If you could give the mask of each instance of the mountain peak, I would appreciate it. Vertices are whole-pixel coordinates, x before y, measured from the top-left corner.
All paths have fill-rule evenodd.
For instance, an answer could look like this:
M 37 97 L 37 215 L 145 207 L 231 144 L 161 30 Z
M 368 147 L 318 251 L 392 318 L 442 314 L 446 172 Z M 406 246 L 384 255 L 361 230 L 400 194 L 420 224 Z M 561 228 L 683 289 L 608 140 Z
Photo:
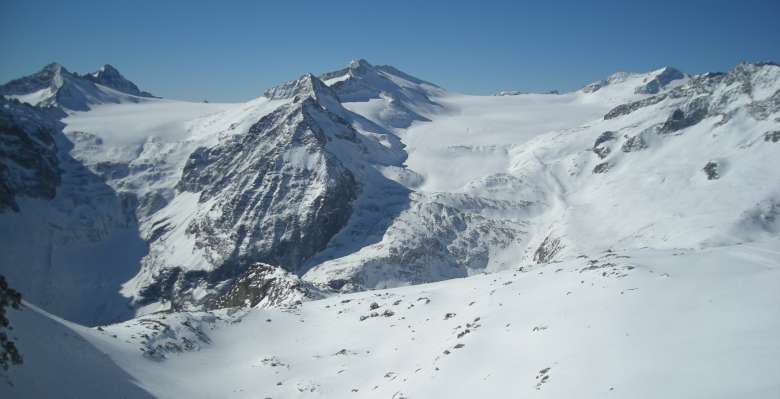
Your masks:
M 137 97 L 153 97 L 150 93 L 142 91 L 133 83 L 122 76 L 117 69 L 108 64 L 103 65 L 98 71 L 88 74 L 81 75 L 77 73 L 72 73 L 59 63 L 51 62 L 35 73 L 9 82 L 0 86 L 0 95 L 33 105 L 46 107 L 57 106 L 71 110 L 88 110 L 91 104 L 105 103 L 132 102 L 140 101 Z M 121 93 L 110 92 L 104 88 L 109 88 Z
M 373 67 L 374 66 L 364 59 L 360 58 L 356 59 L 354 59 L 349 63 L 348 68 L 351 70 L 359 70 L 372 69 Z
M 306 97 L 311 97 L 317 100 L 324 98 L 336 98 L 335 94 L 330 87 L 324 84 L 321 80 L 311 73 L 306 73 L 297 79 L 289 81 L 277 86 L 271 88 L 265 91 L 264 96 L 269 99 L 275 100 L 292 99 L 300 100 Z
M 674 68 L 669 66 L 665 66 L 650 73 L 648 77 L 644 81 L 645 83 L 635 89 L 635 93 L 640 94 L 656 94 L 668 85 L 674 81 L 683 79 L 687 77 L 685 74 Z
M 141 97 L 153 97 L 153 95 L 147 92 L 140 90 L 134 83 L 127 79 L 113 66 L 109 64 L 105 64 L 98 69 L 98 71 L 81 76 L 86 79 L 122 92 Z
M 47 72 L 52 73 L 67 72 L 67 70 L 60 64 L 56 62 L 52 62 L 43 67 L 40 72 Z
M 104 65 L 100 67 L 98 71 L 93 73 L 93 75 L 103 74 L 105 75 L 109 75 L 122 76 L 118 70 L 113 66 L 109 64 L 104 64 Z
M 597 81 L 589 84 L 580 90 L 585 93 L 593 93 L 605 87 L 609 86 L 632 85 L 635 94 L 656 94 L 674 81 L 686 78 L 688 76 L 675 68 L 668 66 L 663 67 L 646 73 L 617 72 L 612 74 L 606 79 Z

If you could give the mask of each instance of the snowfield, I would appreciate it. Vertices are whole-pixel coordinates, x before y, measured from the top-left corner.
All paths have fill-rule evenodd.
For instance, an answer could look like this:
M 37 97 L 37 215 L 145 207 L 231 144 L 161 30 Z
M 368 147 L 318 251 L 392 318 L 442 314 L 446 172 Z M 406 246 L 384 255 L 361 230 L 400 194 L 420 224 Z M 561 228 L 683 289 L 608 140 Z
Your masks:
M 0 88 L 0 271 L 29 303 L 9 315 L 24 364 L 8 370 L 0 397 L 321 398 L 542 397 L 699 398 L 780 397 L 780 172 L 780 66 L 772 63 L 741 64 L 728 72 L 690 76 L 668 67 L 645 73 L 617 73 L 573 92 L 537 94 L 505 91 L 493 97 L 456 94 L 393 68 L 355 59 L 345 68 L 318 76 L 307 74 L 269 89 L 263 97 L 237 104 L 194 103 L 157 98 L 141 90 L 108 64 L 90 75 L 73 74 L 56 64 Z
M 554 263 L 422 285 L 339 296 L 284 309 L 253 309 L 189 314 L 159 313 L 111 326 L 91 329 L 64 322 L 30 306 L 10 314 L 26 364 L 11 369 L 8 375 L 15 385 L 0 384 L 0 392 L 6 397 L 56 397 L 263 398 L 353 397 L 368 398 L 579 397 L 586 398 L 621 397 L 644 398 L 672 397 L 699 398 L 776 397 L 780 391 L 780 345 L 776 307 L 780 300 L 780 253 L 777 240 L 763 243 L 696 250 L 686 249 L 617 251 L 578 257 Z

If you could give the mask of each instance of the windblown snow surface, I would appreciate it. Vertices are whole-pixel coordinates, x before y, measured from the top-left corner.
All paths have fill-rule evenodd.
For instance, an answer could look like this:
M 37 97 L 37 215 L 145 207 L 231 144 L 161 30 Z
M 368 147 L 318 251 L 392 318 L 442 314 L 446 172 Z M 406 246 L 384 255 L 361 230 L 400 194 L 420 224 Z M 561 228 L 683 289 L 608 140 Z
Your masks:
M 342 70 L 289 82 L 245 104 L 200 104 L 149 98 L 130 103 L 108 101 L 66 114 L 61 160 L 63 188 L 53 200 L 19 198 L 20 212 L 0 216 L 0 236 L 6 239 L 0 261 L 28 266 L 1 269 L 31 304 L 9 314 L 25 365 L 11 368 L 0 388 L 1 397 L 322 398 L 544 397 L 716 398 L 780 396 L 780 239 L 780 174 L 776 168 L 780 143 L 780 67 L 772 64 L 743 64 L 727 74 L 691 76 L 666 68 L 643 74 L 619 73 L 571 93 L 474 96 L 453 93 L 389 67 L 358 60 Z M 200 194 L 179 189 L 183 171 L 196 149 L 209 147 L 238 161 L 224 170 L 252 170 L 264 148 L 219 147 L 251 131 L 262 117 L 275 115 L 293 128 L 301 120 L 281 117 L 296 114 L 302 81 L 314 90 L 324 82 L 338 97 L 323 90 L 307 100 L 324 126 L 334 126 L 325 148 L 361 182 L 348 222 L 320 250 L 293 270 L 274 269 L 287 282 L 274 306 L 263 300 L 258 306 L 205 311 L 199 302 L 220 289 L 204 283 L 187 291 L 193 308 L 174 308 L 165 297 L 136 302 L 168 270 L 208 274 L 218 266 L 207 251 L 210 241 L 196 241 L 192 226 L 204 226 L 249 189 L 244 184 L 202 202 Z M 318 159 L 297 146 L 280 157 L 293 170 L 291 179 L 307 174 Z M 283 290 L 300 285 L 317 288 L 315 298 Z M 297 204 L 273 203 L 288 214 L 308 212 Z M 234 236 L 214 229 L 214 241 L 230 241 Z M 258 221 L 253 208 L 236 219 Z M 126 195 L 139 201 L 128 208 Z
M 545 265 L 522 268 L 423 285 L 345 295 L 305 303 L 295 308 L 155 314 L 114 325 L 90 329 L 59 320 L 31 307 L 10 313 L 20 349 L 25 356 L 25 366 L 12 368 L 7 376 L 15 385 L 0 384 L 4 397 L 314 398 L 377 398 L 572 397 L 691 398 L 776 397 L 780 389 L 780 344 L 776 336 L 780 325 L 776 307 L 780 300 L 780 253 L 776 242 L 704 249 L 642 250 L 599 253 Z

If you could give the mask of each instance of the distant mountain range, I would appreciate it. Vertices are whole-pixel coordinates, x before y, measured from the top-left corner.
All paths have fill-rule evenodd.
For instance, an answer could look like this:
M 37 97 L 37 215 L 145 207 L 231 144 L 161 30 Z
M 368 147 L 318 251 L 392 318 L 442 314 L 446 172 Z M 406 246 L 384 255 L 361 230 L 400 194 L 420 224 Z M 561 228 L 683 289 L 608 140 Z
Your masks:
M 184 102 L 153 97 L 108 65 L 83 76 L 56 64 L 0 86 L 0 271 L 30 304 L 22 316 L 14 316 L 32 365 L 14 374 L 18 387 L 1 387 L 13 396 L 87 395 L 113 391 L 134 397 L 231 396 L 244 384 L 286 397 L 318 392 L 331 398 L 372 391 L 398 399 L 410 390 L 426 397 L 427 389 L 450 390 L 434 377 L 442 370 L 456 380 L 497 378 L 496 395 L 507 391 L 509 375 L 488 373 L 452 359 L 496 359 L 533 377 L 521 390 L 535 391 L 576 386 L 573 369 L 584 346 L 607 353 L 596 369 L 608 369 L 623 360 L 608 352 L 612 344 L 647 348 L 647 367 L 666 371 L 648 355 L 700 366 L 726 360 L 703 355 L 702 342 L 737 343 L 774 330 L 778 322 L 763 312 L 776 297 L 778 262 L 771 259 L 780 252 L 780 66 L 773 63 L 742 63 L 729 72 L 688 75 L 668 66 L 648 73 L 618 73 L 570 93 L 501 92 L 492 97 L 457 94 L 396 69 L 358 59 L 338 71 L 303 76 L 271 88 L 255 100 L 234 104 Z M 586 390 L 592 398 L 644 379 L 618 373 Z M 532 348 L 538 345 L 558 357 L 540 358 L 538 351 L 514 348 L 535 363 L 514 364 L 509 352 L 496 351 L 495 342 Z M 73 359 L 73 366 L 99 378 L 80 384 L 61 384 L 60 380 L 82 381 L 68 366 L 41 359 Z M 712 389 L 739 385 L 730 375 L 713 382 Z M 754 352 L 740 350 L 736 366 L 757 358 Z M 661 338 L 621 344 L 631 333 Z M 660 323 L 700 323 L 708 332 Z M 37 377 L 63 388 L 61 393 L 39 387 Z M 90 326 L 120 323 L 96 330 L 61 321 L 57 317 Z M 748 330 L 725 337 L 713 332 L 734 330 L 738 325 Z M 735 317 L 716 318 L 710 303 Z M 680 382 L 646 391 L 670 393 Z M 629 324 L 608 312 L 636 315 Z M 234 384 L 200 386 L 217 377 Z M 364 367 L 383 376 L 349 374 Z M 221 372 L 197 368 L 214 360 Z M 333 376 L 343 372 L 352 376 L 348 384 Z M 306 341 L 319 334 L 328 336 L 315 345 Z M 415 353 L 395 358 L 398 347 Z M 507 339 L 509 331 L 522 331 L 519 339 Z M 770 382 L 771 367 L 758 372 Z M 769 360 L 775 348 L 761 345 Z M 30 336 L 43 343 L 30 349 Z
M 668 67 L 644 74 L 618 73 L 575 92 L 554 95 L 513 93 L 509 96 L 460 96 L 391 67 L 355 60 L 343 69 L 316 76 L 309 74 L 267 90 L 262 97 L 244 104 L 200 104 L 158 99 L 141 90 L 108 64 L 92 74 L 77 75 L 56 64 L 1 86 L 3 139 L 0 233 L 6 242 L 1 271 L 33 301 L 67 318 L 87 323 L 102 323 L 162 309 L 210 309 L 228 304 L 264 304 L 273 281 L 251 281 L 259 264 L 280 268 L 301 281 L 287 285 L 291 299 L 304 292 L 322 295 L 436 281 L 614 248 L 712 246 L 777 235 L 780 207 L 779 178 L 772 165 L 777 149 L 780 67 L 770 63 L 740 65 L 731 72 L 690 76 Z

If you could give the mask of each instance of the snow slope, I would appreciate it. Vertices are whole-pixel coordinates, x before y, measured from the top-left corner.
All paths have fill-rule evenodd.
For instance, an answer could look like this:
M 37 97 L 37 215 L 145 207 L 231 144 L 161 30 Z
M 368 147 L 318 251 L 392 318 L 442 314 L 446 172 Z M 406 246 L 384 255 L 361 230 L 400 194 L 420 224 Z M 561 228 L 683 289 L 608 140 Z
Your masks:
M 12 369 L 0 377 L 0 395 L 6 398 L 82 398 L 86 397 L 99 398 L 115 397 L 130 398 L 154 398 L 155 396 L 144 390 L 133 377 L 120 367 L 102 350 L 92 342 L 95 334 L 93 330 L 60 319 L 28 303 L 24 303 L 19 311 L 11 311 L 12 324 L 14 328 L 9 335 L 16 337 L 16 347 L 23 352 L 23 365 Z
M 409 205 L 375 235 L 382 237 L 352 253 L 335 254 L 327 249 L 311 261 L 312 267 L 303 278 L 316 283 L 345 282 L 341 291 L 387 287 L 433 281 L 512 267 L 519 259 L 529 259 L 548 234 L 550 220 L 567 207 L 561 202 L 560 179 L 535 165 L 521 169 L 515 167 L 515 154 L 522 149 L 535 153 L 527 144 L 532 140 L 542 141 L 600 119 L 608 111 L 621 104 L 646 98 L 652 93 L 663 93 L 685 84 L 690 78 L 666 67 L 646 74 L 617 73 L 608 79 L 575 92 L 562 94 L 523 94 L 511 96 L 471 96 L 452 93 L 407 75 L 388 75 L 392 69 L 357 60 L 344 70 L 323 75 L 323 79 L 336 79 L 332 85 L 346 108 L 386 128 L 402 141 L 407 156 L 403 168 L 387 171 L 387 176 L 410 189 Z M 408 124 L 387 116 L 396 113 L 401 104 L 406 111 Z M 358 89 L 376 80 L 379 94 Z M 567 147 L 565 151 L 580 152 L 583 148 Z
M 780 253 L 777 239 L 753 244 L 693 250 L 688 249 L 615 251 L 575 257 L 545 265 L 527 265 L 502 272 L 409 287 L 344 295 L 285 309 L 258 309 L 227 312 L 157 314 L 96 330 L 51 320 L 31 309 L 11 313 L 23 354 L 30 353 L 30 364 L 10 370 L 15 386 L 0 385 L 0 394 L 33 398 L 40 388 L 33 376 L 46 370 L 46 378 L 68 379 L 83 371 L 73 365 L 56 362 L 44 366 L 37 362 L 42 351 L 48 359 L 71 358 L 89 371 L 106 362 L 121 367 L 120 388 L 130 379 L 156 398 L 193 397 L 277 398 L 334 397 L 388 398 L 443 397 L 459 398 L 520 396 L 601 398 L 609 396 L 640 398 L 675 397 L 697 398 L 774 397 L 780 394 L 778 320 L 774 305 L 780 301 Z M 74 397 L 99 397 L 105 379 L 91 378 L 74 391 Z M 43 347 L 28 344 L 39 334 L 59 343 L 80 335 L 90 344 L 50 345 L 45 337 Z M 109 357 L 75 356 L 68 351 L 94 353 L 96 347 Z M 46 396 L 62 393 L 59 385 L 45 384 Z M 31 331 L 45 322 L 57 328 Z M 127 397 L 145 397 L 143 392 L 127 392 Z

